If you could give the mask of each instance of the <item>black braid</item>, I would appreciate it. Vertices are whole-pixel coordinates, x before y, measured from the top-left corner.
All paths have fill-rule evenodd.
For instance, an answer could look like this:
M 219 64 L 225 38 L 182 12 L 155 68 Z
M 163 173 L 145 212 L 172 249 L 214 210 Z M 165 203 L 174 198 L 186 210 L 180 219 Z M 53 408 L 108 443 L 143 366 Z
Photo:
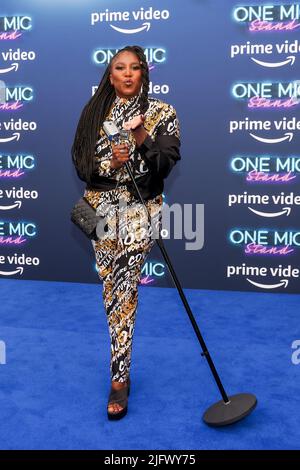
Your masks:
M 84 180 L 89 182 L 94 170 L 94 158 L 96 141 L 97 141 L 100 129 L 116 97 L 115 91 L 109 80 L 110 71 L 112 62 L 119 53 L 126 51 L 132 52 L 136 54 L 139 60 L 142 71 L 142 92 L 139 99 L 140 113 L 145 114 L 149 105 L 148 101 L 149 83 L 149 70 L 146 58 L 143 49 L 139 46 L 127 46 L 115 53 L 106 69 L 95 93 L 84 107 L 80 116 L 71 150 L 72 160 L 76 168 L 79 177 Z

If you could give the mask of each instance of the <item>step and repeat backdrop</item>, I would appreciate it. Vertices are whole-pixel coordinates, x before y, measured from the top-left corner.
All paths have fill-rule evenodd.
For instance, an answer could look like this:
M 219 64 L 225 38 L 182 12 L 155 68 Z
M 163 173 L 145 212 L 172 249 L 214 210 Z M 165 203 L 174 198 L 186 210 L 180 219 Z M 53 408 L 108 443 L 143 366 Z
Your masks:
M 70 210 L 84 190 L 85 184 L 78 179 L 71 161 L 70 149 L 81 110 L 95 91 L 112 56 L 123 46 L 137 44 L 144 48 L 150 68 L 150 95 L 174 105 L 181 128 L 181 159 L 165 183 L 164 202 L 176 212 L 176 230 L 170 229 L 165 245 L 184 287 L 191 288 L 299 293 L 300 259 L 300 174 L 300 2 L 247 2 L 227 0 L 118 0 L 1 0 L 0 35 L 0 278 L 33 279 L 96 283 L 98 278 L 91 244 L 70 221 Z M 142 284 L 152 286 L 171 286 L 172 282 L 159 250 L 155 246 L 143 268 Z

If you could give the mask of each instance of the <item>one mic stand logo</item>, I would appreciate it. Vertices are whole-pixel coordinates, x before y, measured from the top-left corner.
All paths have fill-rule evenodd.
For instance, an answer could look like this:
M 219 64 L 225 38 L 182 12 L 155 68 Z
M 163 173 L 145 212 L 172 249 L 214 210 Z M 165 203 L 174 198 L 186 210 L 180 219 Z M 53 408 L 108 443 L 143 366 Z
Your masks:
M 0 16 L 0 40 L 15 40 L 20 38 L 23 34 L 25 32 L 31 31 L 32 27 L 32 18 L 29 16 Z
M 23 222 L 18 221 L 16 222 L 6 221 L 0 220 L 0 245 L 14 245 L 18 246 L 23 245 L 30 239 L 36 237 L 37 233 L 37 227 L 35 223 L 29 222 Z
M 291 4 L 284 4 L 250 5 L 239 5 L 234 8 L 232 13 L 234 21 L 239 24 L 246 24 L 250 32 L 262 32 L 260 33 L 284 31 L 286 32 L 299 31 L 300 25 L 299 21 L 300 17 L 300 7 L 299 3 L 295 3 Z

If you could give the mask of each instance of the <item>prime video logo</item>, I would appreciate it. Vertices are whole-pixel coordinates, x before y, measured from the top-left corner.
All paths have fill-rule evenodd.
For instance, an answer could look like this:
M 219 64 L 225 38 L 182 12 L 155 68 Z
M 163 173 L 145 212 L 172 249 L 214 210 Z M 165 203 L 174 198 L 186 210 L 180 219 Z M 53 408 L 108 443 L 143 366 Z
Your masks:
M 5 365 L 6 363 L 6 345 L 4 341 L 2 340 L 0 340 L 0 365 Z
M 107 9 L 101 12 L 91 12 L 91 25 L 94 26 L 105 22 L 110 24 L 108 25 L 116 31 L 125 34 L 134 34 L 139 33 L 143 31 L 148 32 L 151 26 L 151 21 L 164 20 L 168 20 L 170 16 L 169 10 L 154 10 L 153 7 L 149 7 L 147 10 L 142 7 L 138 10 L 126 11 L 110 11 Z M 117 26 L 111 23 L 118 22 L 131 22 L 129 21 L 139 22 L 143 23 L 137 27 L 135 26 L 131 28 L 127 27 L 123 27 Z

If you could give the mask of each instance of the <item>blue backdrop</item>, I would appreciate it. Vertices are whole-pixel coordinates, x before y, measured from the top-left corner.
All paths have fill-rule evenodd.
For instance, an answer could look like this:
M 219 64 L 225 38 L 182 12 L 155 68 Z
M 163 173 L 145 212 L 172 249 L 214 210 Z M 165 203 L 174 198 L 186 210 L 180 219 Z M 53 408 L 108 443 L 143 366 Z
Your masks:
M 112 1 L 46 0 L 2 0 L 0 36 L 1 57 L 0 156 L 0 276 L 4 277 L 98 283 L 91 243 L 70 222 L 70 209 L 84 191 L 84 183 L 78 180 L 71 162 L 70 151 L 80 112 L 99 82 L 111 53 L 128 44 L 139 44 L 145 48 L 151 68 L 151 94 L 174 105 L 181 125 L 182 159 L 166 181 L 165 200 L 168 204 L 193 204 L 194 249 L 186 249 L 187 238 L 166 240 L 166 246 L 184 287 L 210 289 L 245 290 L 271 292 L 299 292 L 299 174 L 300 170 L 298 82 L 299 74 L 299 5 L 295 2 L 260 2 L 256 5 L 228 0 L 175 0 Z M 159 286 L 173 285 L 158 249 L 154 248 L 144 266 L 143 283 Z M 197 214 L 196 205 L 204 204 L 204 222 Z M 204 245 L 196 246 L 204 233 Z

